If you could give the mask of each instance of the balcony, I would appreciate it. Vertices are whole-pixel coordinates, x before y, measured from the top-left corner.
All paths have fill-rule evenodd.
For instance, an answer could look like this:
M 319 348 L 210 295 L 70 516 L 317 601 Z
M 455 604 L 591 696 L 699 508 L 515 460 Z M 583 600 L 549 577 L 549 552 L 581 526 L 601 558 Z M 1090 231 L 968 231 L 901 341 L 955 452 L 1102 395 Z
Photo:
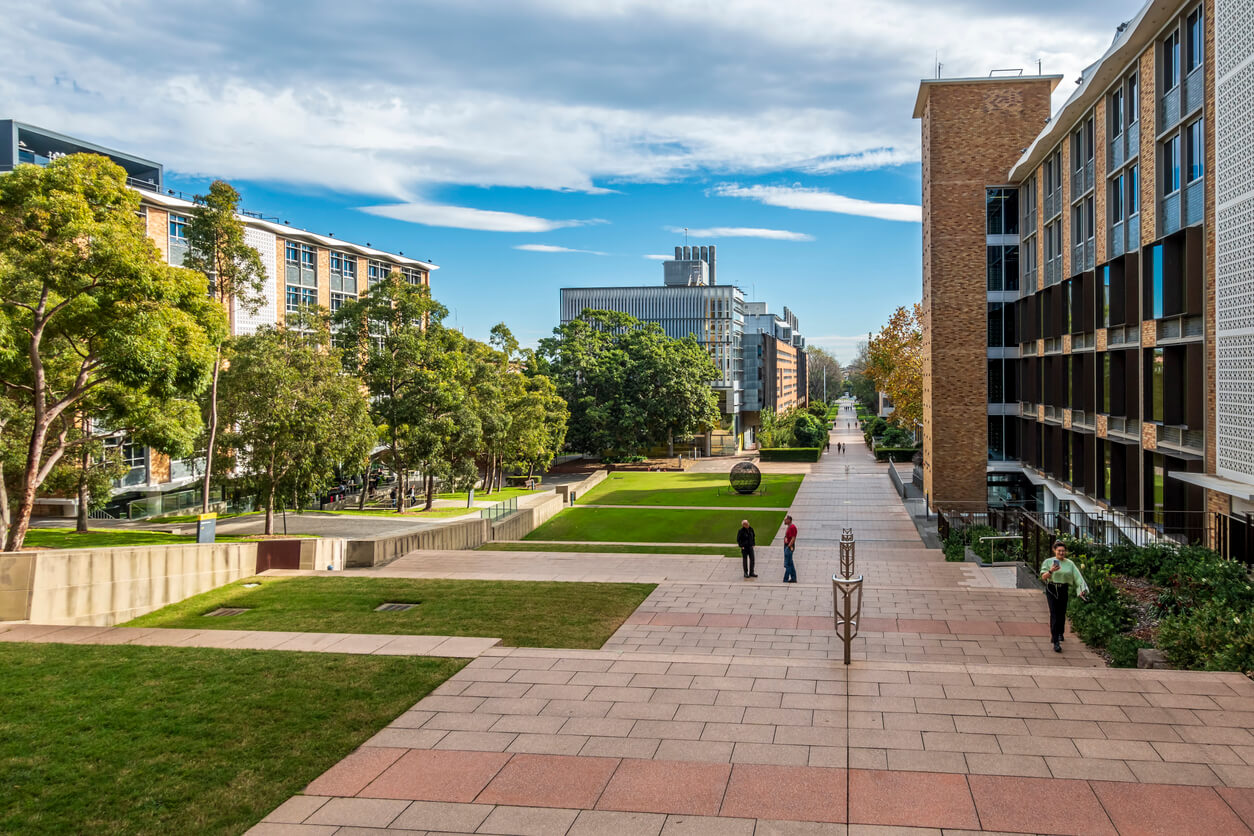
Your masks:
M 1109 348 L 1118 347 L 1129 347 L 1139 345 L 1141 332 L 1139 326 L 1132 326 L 1120 327 L 1118 326 L 1109 328 L 1107 332 L 1107 344 Z
M 1073 410 L 1072 415 L 1072 425 L 1078 427 L 1089 429 L 1095 428 L 1095 414 L 1080 410 Z
M 1204 321 L 1202 316 L 1192 316 L 1157 320 L 1157 343 L 1166 343 L 1182 341 L 1191 341 L 1204 336 Z
M 1108 435 L 1117 436 L 1140 441 L 1140 423 L 1138 419 L 1119 416 L 1109 416 L 1107 420 L 1107 429 Z
M 1200 455 L 1204 453 L 1204 435 L 1202 431 L 1185 429 L 1181 427 L 1160 425 L 1157 429 L 1157 446 L 1166 447 L 1193 454 Z

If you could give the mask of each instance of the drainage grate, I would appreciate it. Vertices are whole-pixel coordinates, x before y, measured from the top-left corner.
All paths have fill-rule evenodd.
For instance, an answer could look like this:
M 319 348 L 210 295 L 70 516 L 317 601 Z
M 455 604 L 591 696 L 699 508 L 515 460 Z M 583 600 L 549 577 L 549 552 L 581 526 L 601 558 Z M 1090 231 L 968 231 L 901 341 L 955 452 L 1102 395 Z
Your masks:
M 223 607 L 225 608 L 219 608 L 203 615 L 206 617 L 220 617 L 237 615 L 251 610 L 251 608 Z
M 418 607 L 419 603 L 411 603 L 389 602 L 381 605 L 374 609 L 377 612 L 403 612 Z

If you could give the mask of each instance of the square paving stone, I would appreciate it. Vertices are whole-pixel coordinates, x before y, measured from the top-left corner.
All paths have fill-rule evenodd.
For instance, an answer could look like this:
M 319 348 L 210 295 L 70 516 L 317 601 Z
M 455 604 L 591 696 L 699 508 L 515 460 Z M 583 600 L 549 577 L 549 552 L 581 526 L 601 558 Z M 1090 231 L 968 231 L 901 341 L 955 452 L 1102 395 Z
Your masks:
M 597 809 L 608 810 L 696 815 L 717 815 L 731 771 L 729 764 L 720 764 L 667 761 L 633 760 L 623 760 L 597 803 Z
M 801 766 L 781 766 L 757 764 L 737 764 L 733 768 L 720 813 L 724 816 L 804 821 L 844 822 L 846 810 L 846 770 Z
M 511 756 L 503 753 L 436 750 L 410 750 L 359 793 L 369 797 L 437 801 L 470 802 L 481 792 Z M 394 752 L 398 750 L 377 750 Z
M 311 795 L 340 796 L 351 796 L 355 795 L 404 755 L 406 750 L 395 748 L 372 748 L 363 748 L 351 753 L 309 784 L 304 793 Z
M 854 769 L 849 775 L 850 823 L 895 826 L 946 828 L 977 828 L 981 825 L 964 775 L 957 774 Z
M 315 812 L 305 822 L 309 824 L 319 824 L 386 828 L 408 805 L 408 801 L 371 798 L 332 798 Z
M 995 830 L 1059 834 L 1066 836 L 1116 836 L 1116 832 L 1088 782 L 1074 780 L 1006 777 L 971 775 L 968 781 L 979 812 L 981 826 Z
M 616 759 L 606 758 L 520 754 L 513 757 L 492 780 L 476 799 L 479 803 L 574 808 L 592 808 L 620 762 Z
M 444 832 L 472 832 L 478 828 L 493 808 L 489 805 L 418 801 L 414 801 L 393 823 L 393 827 Z
M 1249 830 L 1217 792 L 1211 788 L 1093 781 L 1090 785 L 1120 834 L 1163 834 L 1169 836 L 1197 831 L 1219 834 L 1249 834 Z

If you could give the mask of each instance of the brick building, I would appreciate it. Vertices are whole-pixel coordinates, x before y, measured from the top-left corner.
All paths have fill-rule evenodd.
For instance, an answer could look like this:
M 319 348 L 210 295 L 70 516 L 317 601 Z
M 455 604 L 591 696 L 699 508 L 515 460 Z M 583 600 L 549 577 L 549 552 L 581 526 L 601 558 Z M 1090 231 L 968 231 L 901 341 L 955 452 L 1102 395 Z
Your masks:
M 231 335 L 250 334 L 262 326 L 282 324 L 288 313 L 310 303 L 332 310 L 396 270 L 414 284 L 428 286 L 434 264 L 307 231 L 256 213 L 245 212 L 239 216 L 245 227 L 246 242 L 257 250 L 265 267 L 264 302 L 256 312 L 230 305 Z M 24 163 L 42 165 L 70 153 L 95 153 L 106 157 L 126 169 L 129 183 L 141 197 L 141 210 L 147 233 L 169 264 L 180 265 L 188 249 L 185 227 L 196 205 L 192 197 L 164 188 L 162 164 L 9 119 L 0 120 L 0 174 Z M 114 501 L 110 507 L 116 513 L 128 514 L 129 502 L 138 500 L 137 513 L 144 515 L 171 502 L 171 493 L 189 487 L 197 480 L 197 460 L 173 461 L 158 450 L 120 441 L 122 458 L 130 465 L 130 472 L 116 483 Z M 48 499 L 38 509 L 49 514 L 73 514 L 73 500 Z
M 1254 224 L 1254 143 L 1250 142 L 1254 80 L 1254 4 L 1246 0 L 1150 0 L 1132 20 L 1120 24 L 1106 53 L 1084 71 L 1074 92 L 1051 118 L 1049 98 L 1059 76 L 1027 76 L 924 80 L 914 114 L 922 120 L 925 349 L 924 410 L 924 477 L 927 493 L 938 507 L 1009 501 L 1066 519 L 1093 536 L 1112 538 L 1122 529 L 1150 530 L 1244 554 L 1251 542 L 1244 515 L 1254 511 Z

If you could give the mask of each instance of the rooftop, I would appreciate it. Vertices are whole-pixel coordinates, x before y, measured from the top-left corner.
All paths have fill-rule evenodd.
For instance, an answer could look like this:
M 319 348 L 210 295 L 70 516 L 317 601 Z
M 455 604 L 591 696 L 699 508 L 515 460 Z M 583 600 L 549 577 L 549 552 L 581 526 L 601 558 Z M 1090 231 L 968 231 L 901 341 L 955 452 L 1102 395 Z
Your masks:
M 979 77 L 921 79 L 920 85 L 912 118 L 922 118 L 928 97 L 932 88 L 937 86 L 983 84 L 1023 84 L 1037 82 L 1049 83 L 1052 92 L 1064 77 L 1060 74 L 1044 75 L 996 75 Z

